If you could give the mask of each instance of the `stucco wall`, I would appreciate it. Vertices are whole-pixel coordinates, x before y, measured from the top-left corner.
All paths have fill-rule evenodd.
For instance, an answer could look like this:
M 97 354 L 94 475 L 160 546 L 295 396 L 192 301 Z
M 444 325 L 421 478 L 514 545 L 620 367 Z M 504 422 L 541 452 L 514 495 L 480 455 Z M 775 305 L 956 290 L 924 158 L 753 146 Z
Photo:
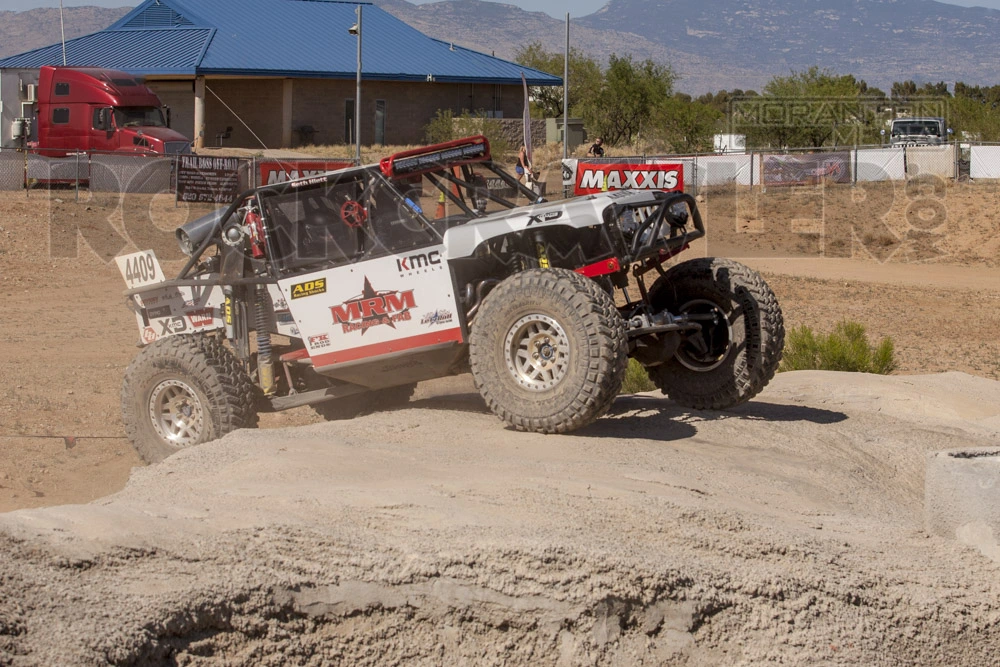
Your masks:
M 521 86 L 507 86 L 416 82 L 381 82 L 363 81 L 362 86 L 361 142 L 366 145 L 374 144 L 376 100 L 385 101 L 385 143 L 395 145 L 424 143 L 423 129 L 439 109 L 450 109 L 457 115 L 464 110 L 497 112 L 506 118 L 520 118 L 523 101 Z M 347 144 L 345 116 L 346 100 L 355 98 L 355 80 L 294 79 L 292 85 L 291 145 L 296 146 L 302 143 L 301 127 L 310 126 L 314 131 L 312 144 Z M 208 77 L 206 83 L 270 148 L 281 147 L 282 99 L 283 79 L 215 79 Z M 235 116 L 210 92 L 206 90 L 206 146 L 216 146 L 216 135 L 232 125 L 232 136 L 223 145 L 260 149 L 260 144 Z M 192 82 L 163 82 L 151 80 L 149 84 L 172 110 L 173 127 L 191 139 L 194 134 L 194 95 Z

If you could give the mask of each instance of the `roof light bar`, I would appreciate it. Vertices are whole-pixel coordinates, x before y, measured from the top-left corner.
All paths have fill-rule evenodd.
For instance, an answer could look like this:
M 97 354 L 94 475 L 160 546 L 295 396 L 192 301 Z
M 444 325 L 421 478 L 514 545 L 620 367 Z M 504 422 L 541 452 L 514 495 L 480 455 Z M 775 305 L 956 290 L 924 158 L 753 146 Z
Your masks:
M 380 160 L 380 169 L 385 176 L 390 178 L 427 172 L 446 166 L 454 166 L 491 160 L 489 141 L 482 135 L 470 137 L 401 152 Z

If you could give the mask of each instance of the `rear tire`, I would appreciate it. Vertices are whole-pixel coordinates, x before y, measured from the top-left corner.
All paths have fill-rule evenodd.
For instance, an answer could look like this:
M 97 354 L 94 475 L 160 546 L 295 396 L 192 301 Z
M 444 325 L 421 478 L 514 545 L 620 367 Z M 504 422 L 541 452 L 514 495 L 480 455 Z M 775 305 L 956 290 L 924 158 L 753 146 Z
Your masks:
M 185 335 L 163 338 L 142 349 L 126 370 L 121 395 L 123 418 L 126 434 L 141 458 L 149 464 L 156 463 L 182 449 L 216 439 L 240 428 L 253 428 L 257 426 L 256 395 L 255 387 L 237 359 L 215 338 Z
M 400 407 L 408 403 L 416 387 L 415 383 L 350 395 L 345 397 L 311 405 L 312 409 L 319 415 L 329 421 L 350 419 L 382 410 L 388 410 Z
M 668 309 L 674 315 L 688 314 L 717 315 L 717 320 L 704 326 L 703 347 L 692 337 L 683 339 L 675 355 L 668 362 L 648 368 L 650 378 L 663 392 L 680 405 L 696 409 L 727 409 L 746 402 L 759 393 L 773 377 L 780 362 L 784 343 L 783 317 L 775 295 L 760 275 L 748 267 L 730 260 L 715 258 L 698 258 L 674 266 L 655 282 L 649 292 L 651 305 L 656 310 Z
M 491 411 L 517 430 L 547 433 L 563 433 L 585 426 L 606 412 L 621 388 L 627 362 L 627 339 L 625 326 L 610 296 L 592 280 L 566 269 L 532 269 L 518 273 L 501 283 L 485 298 L 475 319 L 470 337 L 470 366 L 477 387 Z

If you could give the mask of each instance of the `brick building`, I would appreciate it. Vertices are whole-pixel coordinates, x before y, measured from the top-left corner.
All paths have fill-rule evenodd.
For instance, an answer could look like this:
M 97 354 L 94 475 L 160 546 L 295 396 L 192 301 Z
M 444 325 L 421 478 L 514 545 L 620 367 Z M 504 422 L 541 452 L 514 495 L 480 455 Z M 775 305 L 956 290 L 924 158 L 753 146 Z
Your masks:
M 361 12 L 362 77 L 360 137 L 363 144 L 406 144 L 423 142 L 423 128 L 439 109 L 481 111 L 495 117 L 519 117 L 523 107 L 522 71 L 529 85 L 561 85 L 560 78 L 426 36 L 372 4 L 323 0 L 215 0 L 203 3 L 186 0 L 147 0 L 107 29 L 66 42 L 67 65 L 115 68 L 142 77 L 171 110 L 171 125 L 198 145 L 215 145 L 228 128 L 233 128 L 224 145 L 247 147 L 287 147 L 310 143 L 327 144 L 352 143 L 356 86 L 358 37 L 351 31 Z M 22 69 L 62 63 L 62 46 L 57 44 L 0 60 L 0 67 Z

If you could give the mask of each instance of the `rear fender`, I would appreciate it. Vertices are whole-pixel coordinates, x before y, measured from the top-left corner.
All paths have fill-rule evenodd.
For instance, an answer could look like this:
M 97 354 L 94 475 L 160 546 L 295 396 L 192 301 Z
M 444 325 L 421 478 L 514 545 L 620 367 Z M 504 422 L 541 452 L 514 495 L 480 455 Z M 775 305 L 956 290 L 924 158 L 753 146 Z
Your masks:
M 224 328 L 224 305 L 225 299 L 222 287 L 217 285 L 206 285 L 205 287 L 193 286 L 154 287 L 129 297 L 129 307 L 135 313 L 142 346 L 168 336 L 192 333 L 201 333 Z

